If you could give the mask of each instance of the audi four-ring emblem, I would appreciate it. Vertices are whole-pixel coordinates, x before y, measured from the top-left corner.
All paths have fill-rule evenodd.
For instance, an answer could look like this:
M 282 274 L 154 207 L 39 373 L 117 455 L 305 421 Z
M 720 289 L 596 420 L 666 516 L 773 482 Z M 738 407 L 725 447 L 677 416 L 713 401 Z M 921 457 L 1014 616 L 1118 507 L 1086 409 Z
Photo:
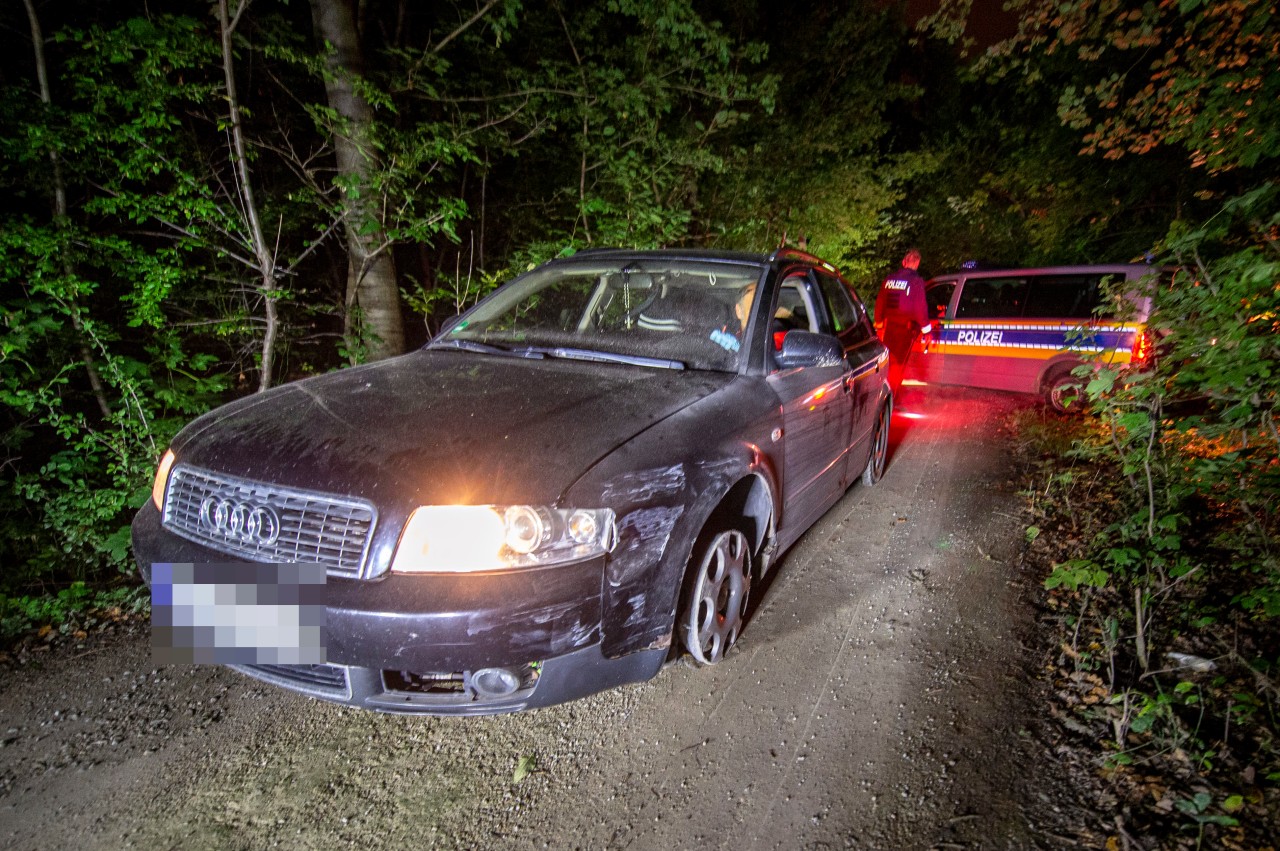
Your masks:
M 261 546 L 268 546 L 276 542 L 280 532 L 280 520 L 278 514 L 269 506 L 258 505 L 222 497 L 211 496 L 204 499 L 200 506 L 199 519 L 203 527 L 223 537 L 243 543 Z

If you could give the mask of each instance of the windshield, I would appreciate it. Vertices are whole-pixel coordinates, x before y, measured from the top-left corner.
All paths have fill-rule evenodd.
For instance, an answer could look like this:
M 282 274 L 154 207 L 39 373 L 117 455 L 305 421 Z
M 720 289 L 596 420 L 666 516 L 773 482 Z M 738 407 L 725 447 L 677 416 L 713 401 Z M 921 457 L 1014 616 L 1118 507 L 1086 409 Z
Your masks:
M 743 341 L 761 270 L 752 265 L 675 259 L 617 260 L 587 259 L 580 262 L 557 263 L 533 271 L 500 288 L 432 343 L 432 347 L 463 347 L 473 350 L 489 347 L 526 356 L 571 357 L 694 369 L 736 371 L 743 352 Z

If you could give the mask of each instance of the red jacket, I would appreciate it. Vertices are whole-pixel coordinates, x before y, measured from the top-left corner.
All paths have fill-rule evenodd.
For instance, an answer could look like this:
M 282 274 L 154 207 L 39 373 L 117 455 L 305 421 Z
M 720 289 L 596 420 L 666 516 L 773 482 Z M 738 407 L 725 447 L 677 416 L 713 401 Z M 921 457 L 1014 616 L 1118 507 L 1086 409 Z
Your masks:
M 874 316 L 877 327 L 884 327 L 889 324 L 914 324 L 918 329 L 931 323 L 925 296 L 925 281 L 917 272 L 906 267 L 902 267 L 884 280 L 877 296 Z

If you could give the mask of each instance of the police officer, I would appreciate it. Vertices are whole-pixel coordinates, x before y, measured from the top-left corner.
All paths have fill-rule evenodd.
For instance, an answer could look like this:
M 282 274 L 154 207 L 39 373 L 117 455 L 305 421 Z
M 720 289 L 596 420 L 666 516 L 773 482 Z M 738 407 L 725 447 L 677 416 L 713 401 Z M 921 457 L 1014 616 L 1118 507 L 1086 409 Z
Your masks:
M 875 327 L 890 353 L 889 376 L 891 388 L 896 392 L 900 386 L 906 366 L 917 339 L 922 334 L 929 334 L 932 329 L 925 296 L 925 281 L 918 273 L 921 256 L 919 251 L 913 248 L 906 252 L 901 267 L 883 281 L 877 297 L 875 309 Z

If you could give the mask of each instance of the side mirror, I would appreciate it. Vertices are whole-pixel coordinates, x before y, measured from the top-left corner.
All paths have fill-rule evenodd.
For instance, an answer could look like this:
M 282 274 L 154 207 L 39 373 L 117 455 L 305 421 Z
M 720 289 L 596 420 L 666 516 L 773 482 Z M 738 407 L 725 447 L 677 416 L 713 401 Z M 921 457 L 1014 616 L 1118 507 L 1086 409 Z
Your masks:
M 843 347 L 839 340 L 830 335 L 799 330 L 792 330 L 787 332 L 783 340 L 781 351 L 775 355 L 775 361 L 780 368 L 786 369 L 810 367 L 827 367 L 843 365 L 845 361 Z

